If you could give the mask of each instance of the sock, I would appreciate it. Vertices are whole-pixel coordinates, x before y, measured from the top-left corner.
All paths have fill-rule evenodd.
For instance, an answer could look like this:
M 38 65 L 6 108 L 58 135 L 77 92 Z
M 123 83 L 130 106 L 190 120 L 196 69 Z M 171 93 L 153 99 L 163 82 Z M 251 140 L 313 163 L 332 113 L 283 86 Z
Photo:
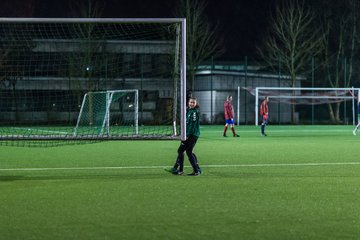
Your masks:
M 231 130 L 233 134 L 233 136 L 236 136 L 236 133 L 234 127 L 231 127 Z
M 225 136 L 227 131 L 228 126 L 226 125 L 225 124 L 224 131 L 223 135 Z
M 261 134 L 264 134 L 265 127 L 266 126 L 262 124 L 261 127 Z

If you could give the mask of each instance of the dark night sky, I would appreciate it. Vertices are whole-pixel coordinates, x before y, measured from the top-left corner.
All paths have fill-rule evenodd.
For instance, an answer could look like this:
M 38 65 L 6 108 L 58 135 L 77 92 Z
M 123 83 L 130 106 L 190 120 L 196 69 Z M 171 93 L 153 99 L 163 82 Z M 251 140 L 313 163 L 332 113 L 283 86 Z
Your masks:
M 267 20 L 270 12 L 273 7 L 274 0 L 207 0 L 207 6 L 206 13 L 210 22 L 219 24 L 220 30 L 219 35 L 223 38 L 224 42 L 225 52 L 221 59 L 226 60 L 243 60 L 245 56 L 254 57 L 256 50 L 256 46 L 260 44 L 262 38 L 267 25 Z M 137 18 L 152 18 L 173 17 L 173 9 L 176 4 L 177 0 L 98 0 L 104 3 L 105 7 L 103 17 L 113 17 L 124 18 L 128 17 Z M 55 1 L 49 0 L 1 0 L 0 6 L 2 10 L 0 10 L 0 15 L 6 17 L 13 17 L 17 15 L 26 16 L 27 9 L 32 7 L 32 17 L 69 17 L 69 3 L 76 0 L 59 0 Z

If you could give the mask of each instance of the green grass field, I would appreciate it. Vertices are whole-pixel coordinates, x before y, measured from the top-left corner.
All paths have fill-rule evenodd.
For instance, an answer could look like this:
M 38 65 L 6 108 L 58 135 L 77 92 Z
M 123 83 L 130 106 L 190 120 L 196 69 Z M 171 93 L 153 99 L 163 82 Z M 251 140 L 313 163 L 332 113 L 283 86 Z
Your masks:
M 37 239 L 55 240 L 60 239 L 217 239 L 317 239 L 360 239 L 360 136 L 352 136 L 352 126 L 267 126 L 268 137 L 260 137 L 260 127 L 248 126 L 236 127 L 241 138 L 222 138 L 222 126 L 203 126 L 201 136 L 195 149 L 204 174 L 198 177 L 172 175 L 164 171 L 164 167 L 170 167 L 175 161 L 179 141 L 116 141 L 45 148 L 12 147 L 0 146 L 0 239 Z M 185 172 L 191 173 L 187 158 Z

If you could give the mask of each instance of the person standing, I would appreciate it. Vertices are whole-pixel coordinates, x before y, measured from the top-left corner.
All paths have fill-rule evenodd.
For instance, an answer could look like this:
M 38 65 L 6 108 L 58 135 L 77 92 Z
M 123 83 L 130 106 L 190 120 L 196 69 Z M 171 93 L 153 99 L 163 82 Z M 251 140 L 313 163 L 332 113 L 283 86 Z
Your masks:
M 358 112 L 357 116 L 359 117 L 357 117 L 358 121 L 357 125 L 355 127 L 352 132 L 354 133 L 352 134 L 356 136 L 357 135 L 357 131 L 360 126 L 360 102 L 359 98 L 360 92 L 357 97 L 356 95 L 353 91 L 349 91 L 349 92 L 354 99 L 355 100 L 357 101 Z
M 268 113 L 269 115 L 268 107 L 269 97 L 267 96 L 265 96 L 265 98 L 261 104 L 260 109 L 260 114 L 262 117 L 261 132 L 261 136 L 267 136 L 267 134 L 265 132 L 265 127 L 268 123 Z
M 200 135 L 200 118 L 199 107 L 196 98 L 191 97 L 188 102 L 188 107 L 186 115 L 186 134 L 187 138 L 185 141 L 181 141 L 181 143 L 178 149 L 178 156 L 173 168 L 169 169 L 170 170 L 164 169 L 172 174 L 179 175 L 183 175 L 184 153 L 185 151 L 193 169 L 193 172 L 187 175 L 193 176 L 197 176 L 201 175 L 202 171 L 200 167 L 198 162 L 197 157 L 193 152 L 193 150 Z
M 233 134 L 233 137 L 241 137 L 237 134 L 236 133 L 234 127 L 234 109 L 232 103 L 232 97 L 233 96 L 229 95 L 224 103 L 224 107 L 225 123 L 223 134 L 224 137 L 227 137 L 226 133 L 228 128 L 228 125 L 230 125 L 231 130 Z
M 353 131 L 353 135 L 357 136 L 355 135 L 357 135 L 357 131 L 360 125 L 360 103 L 358 100 L 358 115 L 357 113 L 358 118 L 358 122 L 356 126 Z

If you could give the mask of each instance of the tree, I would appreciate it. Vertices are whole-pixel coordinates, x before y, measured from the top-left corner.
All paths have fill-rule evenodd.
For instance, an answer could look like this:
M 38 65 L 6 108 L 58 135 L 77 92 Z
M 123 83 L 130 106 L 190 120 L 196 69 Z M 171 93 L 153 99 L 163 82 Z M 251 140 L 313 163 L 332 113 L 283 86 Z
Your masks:
M 325 83 L 331 87 L 335 88 L 344 87 L 350 87 L 354 73 L 354 64 L 355 58 L 358 54 L 357 42 L 359 39 L 359 35 L 357 30 L 358 26 L 359 17 L 358 13 L 360 9 L 358 1 L 352 0 L 345 0 L 329 5 L 327 1 L 322 0 L 317 3 L 317 8 L 322 10 L 320 25 L 323 48 L 322 46 L 321 58 L 323 59 L 320 74 L 325 77 Z M 330 117 L 333 122 L 340 123 L 340 103 L 333 104 L 328 104 Z
M 94 72 L 95 68 L 100 68 L 104 66 L 95 65 L 93 62 L 96 57 L 99 53 L 101 48 L 104 43 L 97 37 L 94 36 L 94 32 L 96 25 L 91 23 L 83 24 L 85 23 L 74 24 L 74 32 L 76 32 L 81 40 L 78 49 L 68 56 L 69 68 L 69 77 L 71 78 L 75 76 L 82 78 L 87 79 L 87 90 L 90 91 L 98 90 L 99 86 L 99 78 L 94 77 Z M 70 13 L 71 17 L 86 18 L 101 18 L 104 6 L 95 0 L 85 0 L 83 1 L 72 1 L 70 7 Z M 73 89 L 80 89 L 81 82 L 72 79 L 73 85 Z
M 189 80 L 189 84 L 193 90 L 194 88 L 194 84 L 196 68 L 205 60 L 211 57 L 211 56 L 215 57 L 221 55 L 224 51 L 221 42 L 217 37 L 218 25 L 212 26 L 208 20 L 205 14 L 206 2 L 203 0 L 179 0 L 178 5 L 175 9 L 174 15 L 177 17 L 181 17 L 186 18 L 187 30 L 186 32 L 187 36 L 187 64 Z
M 264 49 L 258 48 L 260 55 L 270 67 L 277 69 L 280 64 L 282 72 L 290 75 L 290 80 L 289 84 L 291 87 L 295 87 L 296 77 L 304 71 L 309 63 L 311 58 L 319 54 L 321 50 L 321 39 L 318 31 L 315 25 L 315 14 L 310 8 L 305 8 L 304 3 L 297 0 L 293 0 L 289 1 L 284 1 L 280 4 L 276 6 L 275 16 L 270 18 L 270 31 L 264 43 Z
M 18 82 L 24 75 L 25 70 L 23 65 L 15 65 L 14 63 L 25 56 L 22 55 L 25 53 L 31 52 L 32 43 L 28 41 L 24 41 L 20 43 L 16 41 L 16 35 L 17 31 L 21 31 L 20 26 L 14 26 L 16 27 L 6 29 L 6 28 L 3 29 L 3 33 L 0 37 L 0 88 L 11 89 L 12 95 L 12 106 L 15 111 L 15 120 L 18 121 L 19 119 L 19 113 L 18 109 L 19 97 L 16 90 Z M 4 17 L 33 17 L 35 6 L 36 0 L 30 0 L 25 3 L 8 0 L 3 0 L 0 4 L 0 15 Z
M 312 57 L 316 56 L 320 53 L 322 40 L 315 25 L 316 14 L 311 9 L 305 8 L 304 3 L 297 0 L 292 0 L 290 1 L 284 1 L 276 6 L 275 16 L 270 18 L 270 32 L 264 43 L 264 49 L 258 48 L 260 55 L 272 69 L 280 68 L 281 72 L 290 75 L 289 87 L 295 87 L 296 83 L 296 79 L 298 75 L 303 74 Z M 294 121 L 295 105 L 292 105 L 292 121 Z
M 96 25 L 92 23 L 80 23 L 74 25 L 74 30 L 79 36 L 80 40 L 77 51 L 74 51 L 69 55 L 67 57 L 69 65 L 68 74 L 71 85 L 69 87 L 74 92 L 77 97 L 77 105 L 80 106 L 82 94 L 82 79 L 86 79 L 86 87 L 87 91 L 90 91 L 89 96 L 89 104 L 90 112 L 89 110 L 90 125 L 92 125 L 94 119 L 93 106 L 93 97 L 91 93 L 93 91 L 99 90 L 101 77 L 95 75 L 96 68 L 101 69 L 99 68 L 105 67 L 94 63 L 95 59 L 98 57 L 100 50 L 104 43 L 99 37 L 95 37 L 94 32 Z M 99 1 L 93 0 L 84 0 L 82 1 L 72 1 L 70 7 L 70 13 L 72 17 L 87 18 L 101 18 L 104 7 Z

